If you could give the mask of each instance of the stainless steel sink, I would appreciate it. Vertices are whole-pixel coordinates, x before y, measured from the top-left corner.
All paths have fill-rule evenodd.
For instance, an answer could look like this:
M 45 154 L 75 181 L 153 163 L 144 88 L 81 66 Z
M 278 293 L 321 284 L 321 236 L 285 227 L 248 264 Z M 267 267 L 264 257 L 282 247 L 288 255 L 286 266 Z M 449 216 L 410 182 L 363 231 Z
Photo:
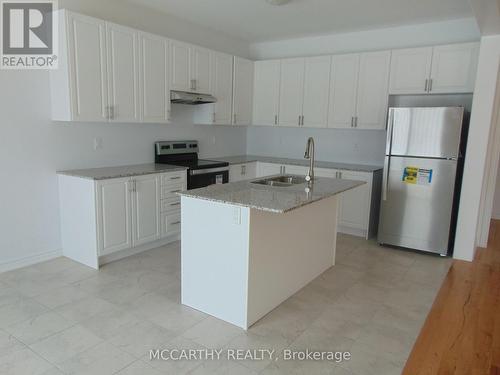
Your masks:
M 270 186 L 283 187 L 306 183 L 305 177 L 294 176 L 288 175 L 273 177 L 260 180 L 252 181 L 251 183 Z

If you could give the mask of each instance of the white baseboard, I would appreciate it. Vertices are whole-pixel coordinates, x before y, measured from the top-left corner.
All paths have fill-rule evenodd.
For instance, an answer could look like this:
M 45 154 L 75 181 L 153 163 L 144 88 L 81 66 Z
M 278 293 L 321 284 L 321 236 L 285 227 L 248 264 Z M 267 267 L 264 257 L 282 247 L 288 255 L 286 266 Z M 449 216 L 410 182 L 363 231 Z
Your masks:
M 367 238 L 367 231 L 363 229 L 354 228 L 340 225 L 338 227 L 338 232 L 341 233 L 355 236 L 360 237 Z
M 0 263 L 0 273 L 1 273 L 21 268 L 56 258 L 62 256 L 62 249 L 52 251 L 38 254 L 18 259 Z

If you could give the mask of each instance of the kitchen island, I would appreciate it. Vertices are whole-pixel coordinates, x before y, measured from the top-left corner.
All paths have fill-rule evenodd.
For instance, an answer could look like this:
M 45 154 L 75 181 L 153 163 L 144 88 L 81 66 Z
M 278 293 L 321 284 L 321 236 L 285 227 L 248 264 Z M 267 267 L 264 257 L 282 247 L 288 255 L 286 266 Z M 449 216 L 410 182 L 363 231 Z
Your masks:
M 262 180 L 243 181 L 181 192 L 181 239 L 182 255 L 181 276 L 182 280 L 181 295 L 182 303 L 240 327 L 246 329 L 326 270 L 335 264 L 338 200 L 339 194 L 365 183 L 358 181 L 324 178 L 316 178 L 308 184 L 302 176 L 293 176 L 287 184 L 282 176 L 272 176 Z

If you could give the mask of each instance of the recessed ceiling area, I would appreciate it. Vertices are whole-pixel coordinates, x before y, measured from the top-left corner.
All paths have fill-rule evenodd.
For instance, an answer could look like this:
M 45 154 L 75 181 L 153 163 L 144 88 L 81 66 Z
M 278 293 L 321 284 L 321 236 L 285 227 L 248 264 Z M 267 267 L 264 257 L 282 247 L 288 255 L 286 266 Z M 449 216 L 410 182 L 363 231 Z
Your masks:
M 473 16 L 468 0 L 299 0 L 293 0 L 281 6 L 272 5 L 264 0 L 126 0 L 126 1 L 148 7 L 233 36 L 248 42 L 258 42 L 298 37 L 372 29 L 462 18 Z

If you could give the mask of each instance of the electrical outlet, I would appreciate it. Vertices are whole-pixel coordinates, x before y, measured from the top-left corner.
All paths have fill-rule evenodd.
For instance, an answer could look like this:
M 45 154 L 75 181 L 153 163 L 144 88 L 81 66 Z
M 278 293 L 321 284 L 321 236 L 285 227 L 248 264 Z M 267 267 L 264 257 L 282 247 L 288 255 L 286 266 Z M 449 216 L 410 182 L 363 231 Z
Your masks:
M 102 149 L 103 145 L 103 141 L 101 137 L 97 137 L 95 138 L 94 139 L 94 150 L 97 150 L 95 151 Z

